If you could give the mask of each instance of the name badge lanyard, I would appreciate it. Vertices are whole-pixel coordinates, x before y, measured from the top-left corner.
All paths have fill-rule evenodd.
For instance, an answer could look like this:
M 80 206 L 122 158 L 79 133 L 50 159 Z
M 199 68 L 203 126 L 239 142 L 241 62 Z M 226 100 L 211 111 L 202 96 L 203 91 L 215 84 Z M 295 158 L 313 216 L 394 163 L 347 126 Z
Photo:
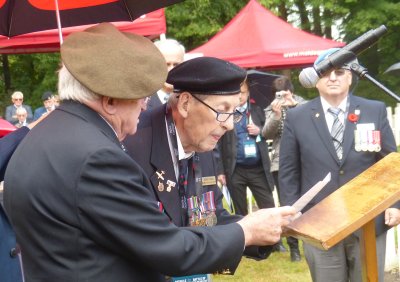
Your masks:
M 189 169 L 192 169 L 195 182 L 196 195 L 198 199 L 201 199 L 202 191 L 202 170 L 199 161 L 199 156 L 195 153 L 192 158 L 192 162 L 189 161 L 188 171 L 186 173 L 186 180 L 183 186 L 179 184 L 179 194 L 181 198 L 182 218 L 183 222 L 186 222 L 185 218 L 188 213 L 187 199 L 188 187 L 188 183 L 187 178 L 188 180 Z M 174 156 L 179 163 L 179 155 L 176 130 L 175 124 L 172 117 L 172 112 L 168 104 L 166 107 L 166 117 L 168 132 L 171 142 L 173 150 Z

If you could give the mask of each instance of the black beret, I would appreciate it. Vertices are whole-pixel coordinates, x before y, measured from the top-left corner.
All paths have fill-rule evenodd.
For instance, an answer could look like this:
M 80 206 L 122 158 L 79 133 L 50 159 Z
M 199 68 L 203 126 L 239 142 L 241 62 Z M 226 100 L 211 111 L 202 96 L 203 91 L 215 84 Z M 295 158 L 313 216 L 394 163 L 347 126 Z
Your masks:
M 42 97 L 42 101 L 45 101 L 51 99 L 53 97 L 53 93 L 51 91 L 47 91 L 43 93 Z
M 167 79 L 167 83 L 174 85 L 174 92 L 179 93 L 186 91 L 194 94 L 217 95 L 230 95 L 240 93 L 240 87 L 246 77 L 246 71 L 240 67 L 232 63 L 219 59 L 211 57 L 199 57 L 184 62 L 173 68 L 169 73 Z

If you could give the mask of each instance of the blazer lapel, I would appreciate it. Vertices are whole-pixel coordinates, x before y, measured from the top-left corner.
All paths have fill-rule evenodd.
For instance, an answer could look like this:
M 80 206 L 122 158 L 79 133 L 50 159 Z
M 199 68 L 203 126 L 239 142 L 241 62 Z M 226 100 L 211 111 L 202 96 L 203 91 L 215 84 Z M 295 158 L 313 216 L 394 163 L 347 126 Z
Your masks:
M 315 127 L 316 127 L 317 132 L 321 139 L 327 150 L 336 161 L 339 165 L 341 163 L 340 162 L 337 156 L 330 133 L 329 129 L 328 129 L 326 121 L 325 116 L 320 99 L 321 98 L 318 98 L 311 101 L 308 103 L 312 103 L 311 108 L 312 109 L 311 114 L 311 118 Z
M 150 180 L 153 186 L 154 190 L 163 206 L 165 211 L 169 216 L 175 225 L 182 226 L 180 199 L 179 194 L 178 181 L 177 183 L 175 172 L 171 154 L 169 147 L 168 139 L 165 124 L 165 107 L 159 107 L 163 109 L 163 111 L 157 111 L 157 114 L 152 115 L 152 138 L 150 162 L 154 168 L 155 172 L 150 178 Z

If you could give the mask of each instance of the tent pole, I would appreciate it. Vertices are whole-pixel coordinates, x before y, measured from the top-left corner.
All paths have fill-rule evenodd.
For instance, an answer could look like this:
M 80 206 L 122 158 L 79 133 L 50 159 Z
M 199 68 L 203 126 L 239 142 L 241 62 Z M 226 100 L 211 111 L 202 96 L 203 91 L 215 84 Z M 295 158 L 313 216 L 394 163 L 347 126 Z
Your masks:
M 60 46 L 62 45 L 63 41 L 62 29 L 61 24 L 60 15 L 59 11 L 58 0 L 54 0 L 55 2 L 56 13 L 57 23 L 58 32 L 59 36 Z

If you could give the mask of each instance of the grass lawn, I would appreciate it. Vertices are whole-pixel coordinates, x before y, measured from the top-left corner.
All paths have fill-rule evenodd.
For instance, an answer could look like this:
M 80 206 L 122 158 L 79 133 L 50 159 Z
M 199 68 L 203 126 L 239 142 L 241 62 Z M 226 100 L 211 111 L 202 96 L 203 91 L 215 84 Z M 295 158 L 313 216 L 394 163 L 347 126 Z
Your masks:
M 247 258 L 243 258 L 234 275 L 213 275 L 213 282 L 223 282 L 227 281 L 246 282 L 311 282 L 311 277 L 302 252 L 302 260 L 299 262 L 290 262 L 290 252 L 280 253 L 275 252 L 271 254 L 269 258 L 265 260 L 259 261 L 252 260 Z

